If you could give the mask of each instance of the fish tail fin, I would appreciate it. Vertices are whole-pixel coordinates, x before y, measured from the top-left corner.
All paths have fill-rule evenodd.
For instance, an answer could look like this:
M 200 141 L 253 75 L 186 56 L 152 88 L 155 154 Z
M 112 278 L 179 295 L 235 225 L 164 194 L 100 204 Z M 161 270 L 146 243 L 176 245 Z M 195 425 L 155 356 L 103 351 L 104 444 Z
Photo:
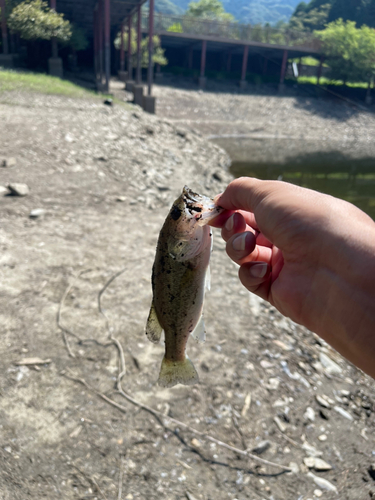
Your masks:
M 191 360 L 187 357 L 182 361 L 170 361 L 165 359 L 164 356 L 161 366 L 160 374 L 159 375 L 158 384 L 163 387 L 172 387 L 177 384 L 190 385 L 195 384 L 199 382 L 199 377 L 197 372 Z

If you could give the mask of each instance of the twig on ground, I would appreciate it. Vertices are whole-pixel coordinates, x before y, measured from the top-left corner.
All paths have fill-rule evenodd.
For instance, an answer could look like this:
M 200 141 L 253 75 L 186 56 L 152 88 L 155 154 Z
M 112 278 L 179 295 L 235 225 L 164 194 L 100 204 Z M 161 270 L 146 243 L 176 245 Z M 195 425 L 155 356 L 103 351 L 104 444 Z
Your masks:
M 167 424 L 163 421 L 166 420 L 174 424 L 178 427 L 184 428 L 196 435 L 215 443 L 217 445 L 238 454 L 254 460 L 266 465 L 279 468 L 287 472 L 291 472 L 291 468 L 272 462 L 268 461 L 250 453 L 248 451 L 239 449 L 219 440 L 204 432 L 199 431 L 188 425 L 171 417 L 166 417 L 163 413 L 148 406 L 136 400 L 126 393 L 120 388 L 119 393 L 127 400 L 134 405 L 139 407 L 157 417 L 162 422 L 163 426 L 167 428 Z M 85 386 L 88 390 L 95 393 L 104 400 L 113 406 L 124 412 L 128 411 L 125 407 L 107 397 L 90 386 L 87 383 L 84 379 L 78 378 L 66 373 L 61 373 L 67 378 L 76 382 L 78 382 Z
M 68 334 L 74 337 L 78 340 L 81 340 L 77 335 L 64 326 L 63 327 L 61 319 L 62 315 L 62 311 L 64 303 L 68 294 L 78 278 L 79 278 L 84 274 L 91 271 L 91 269 L 86 269 L 88 270 L 81 271 L 70 283 L 67 287 L 64 293 L 60 302 L 57 314 L 57 325 L 61 330 L 63 335 L 63 339 L 69 355 L 72 357 L 75 357 L 74 353 L 72 352 L 67 339 L 67 334 Z
M 91 477 L 76 465 L 74 464 L 72 464 L 75 469 L 84 477 L 93 485 L 94 485 L 97 490 L 100 494 L 102 496 L 103 500 L 107 500 L 107 498 L 95 479 L 96 478 Z
M 118 492 L 118 496 L 117 500 L 122 500 L 122 494 L 123 476 L 123 459 L 124 459 L 123 455 L 121 455 L 120 460 L 119 479 Z

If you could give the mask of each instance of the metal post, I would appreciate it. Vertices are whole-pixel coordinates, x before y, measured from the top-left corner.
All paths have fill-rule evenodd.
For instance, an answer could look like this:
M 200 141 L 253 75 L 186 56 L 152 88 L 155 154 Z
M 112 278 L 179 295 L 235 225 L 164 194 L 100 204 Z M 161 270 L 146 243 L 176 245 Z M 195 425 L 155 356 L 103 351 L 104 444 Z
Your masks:
M 137 69 L 136 80 L 137 84 L 141 84 L 141 43 L 142 39 L 141 22 L 142 17 L 141 16 L 141 5 L 138 5 L 137 16 Z
M 201 78 L 203 78 L 205 74 L 206 56 L 207 41 L 203 39 L 202 43 L 201 62 L 201 67 L 200 74 Z
M 247 69 L 248 57 L 249 46 L 247 44 L 244 48 L 244 52 L 243 57 L 242 66 L 241 81 L 245 81 L 246 79 L 246 73 Z
M 108 93 L 109 90 L 110 78 L 110 69 L 111 65 L 110 58 L 111 54 L 110 45 L 110 0 L 104 0 L 104 43 L 105 65 L 105 78 L 106 80 L 105 89 Z
M 121 27 L 121 37 L 120 44 L 121 42 L 120 51 L 120 71 L 124 71 L 125 67 L 124 47 L 124 22 L 122 22 Z
M 153 73 L 153 46 L 154 24 L 154 0 L 150 0 L 149 3 L 149 43 L 148 48 L 149 52 L 148 71 L 148 94 L 150 97 L 152 93 Z
M 0 0 L 1 16 L 1 26 L 2 32 L 3 50 L 3 54 L 8 56 L 9 52 L 8 39 L 7 32 L 6 11 L 6 9 L 5 0 Z
M 318 68 L 317 77 L 317 82 L 318 86 L 320 84 L 320 80 L 322 75 L 322 71 L 324 59 L 324 56 L 321 56 L 320 61 Z
M 283 57 L 281 69 L 280 80 L 280 84 L 283 85 L 284 83 L 286 73 L 287 61 L 288 56 L 288 52 L 289 51 L 285 50 L 283 52 Z
M 103 6 L 103 1 L 105 0 L 99 0 L 98 26 L 98 36 L 99 54 L 98 52 L 99 60 L 99 79 L 101 85 L 103 81 L 103 25 L 103 15 L 104 11 Z
M 127 58 L 127 62 L 128 80 L 132 80 L 132 45 L 131 47 L 132 40 L 132 16 L 130 15 L 128 19 L 128 37 Z

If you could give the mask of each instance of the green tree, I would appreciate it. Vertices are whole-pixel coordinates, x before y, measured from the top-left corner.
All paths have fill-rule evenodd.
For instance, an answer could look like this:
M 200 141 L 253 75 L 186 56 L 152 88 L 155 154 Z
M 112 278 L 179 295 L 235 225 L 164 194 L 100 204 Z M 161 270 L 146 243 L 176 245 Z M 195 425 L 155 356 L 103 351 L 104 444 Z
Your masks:
M 26 40 L 50 40 L 54 38 L 59 42 L 65 43 L 69 41 L 72 35 L 72 29 L 69 21 L 65 20 L 63 14 L 60 14 L 50 9 L 47 2 L 40 0 L 27 0 L 15 6 L 10 15 L 8 21 L 9 28 L 14 32 L 18 33 L 20 37 Z
M 327 58 L 327 64 L 331 67 L 332 78 L 343 80 L 345 84 L 348 80 L 369 82 L 375 77 L 375 30 L 365 25 L 357 29 L 355 21 L 344 21 L 341 19 L 328 24 L 325 30 L 315 32 L 322 42 L 323 51 Z
M 198 0 L 200 1 L 190 3 L 186 12 L 186 16 L 191 17 L 213 20 L 217 20 L 225 22 L 234 22 L 235 20 L 234 16 L 226 12 L 220 0 Z
M 165 50 L 161 48 L 161 41 L 159 36 L 155 35 L 153 37 L 153 48 L 154 52 L 152 58 L 154 64 L 159 64 L 160 66 L 164 66 L 168 64 L 168 60 L 166 58 L 164 54 Z M 149 50 L 148 52 L 149 37 L 141 38 L 141 65 L 144 69 L 148 67 Z M 131 40 L 132 62 L 133 68 L 137 63 L 137 34 L 136 30 L 132 28 L 131 33 Z M 116 37 L 114 43 L 115 48 L 119 50 L 121 47 L 121 32 L 119 32 Z M 124 47 L 124 51 L 127 52 L 128 44 L 128 33 L 125 31 L 123 39 Z
M 296 30 L 306 30 L 311 31 L 319 29 L 323 29 L 327 22 L 331 8 L 332 7 L 330 3 L 326 3 L 322 4 L 310 9 L 310 4 L 306 5 L 304 2 L 298 6 L 290 21 L 290 28 Z

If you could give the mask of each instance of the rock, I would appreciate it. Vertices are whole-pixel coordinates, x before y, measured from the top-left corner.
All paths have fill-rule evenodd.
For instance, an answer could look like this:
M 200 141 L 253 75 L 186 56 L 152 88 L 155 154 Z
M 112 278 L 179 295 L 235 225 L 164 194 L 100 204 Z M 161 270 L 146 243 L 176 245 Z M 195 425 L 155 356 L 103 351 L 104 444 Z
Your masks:
M 319 358 L 321 363 L 328 374 L 341 374 L 342 370 L 340 366 L 332 360 L 326 354 L 321 352 Z
M 251 450 L 254 453 L 259 455 L 263 453 L 270 448 L 271 444 L 271 442 L 267 440 L 261 442 Z
M 323 495 L 323 492 L 321 490 L 317 489 L 314 490 L 314 495 L 319 498 Z
M 330 408 L 330 403 L 328 402 L 328 398 L 325 396 L 316 395 L 316 399 L 319 404 L 325 408 Z
M 27 195 L 29 193 L 29 189 L 27 185 L 22 183 L 12 183 L 7 186 L 12 196 L 19 196 L 23 197 Z
M 261 360 L 260 364 L 262 368 L 266 369 L 274 367 L 273 366 L 273 364 L 266 360 Z
M 312 407 L 307 407 L 307 408 L 304 414 L 304 418 L 307 420 L 310 420 L 312 423 L 315 419 L 315 412 Z
M 281 432 L 284 433 L 286 431 L 287 427 L 287 425 L 286 424 L 282 422 L 280 418 L 276 416 L 275 418 L 274 416 L 274 421 Z
M 303 461 L 306 466 L 307 467 L 311 469 L 313 468 L 317 471 L 324 471 L 331 470 L 332 466 L 320 458 L 312 457 L 307 457 L 303 459 Z
M 368 472 L 370 476 L 374 481 L 375 479 L 375 464 L 371 464 L 368 470 Z
M 290 462 L 288 465 L 288 466 L 291 470 L 292 473 L 297 474 L 300 472 L 300 469 L 297 463 L 293 462 Z
M 29 217 L 34 219 L 42 217 L 45 213 L 45 210 L 41 208 L 37 208 L 39 209 L 34 209 L 30 211 Z
M 67 133 L 64 138 L 66 142 L 71 143 L 75 141 L 74 137 L 69 133 Z
M 5 186 L 1 186 L 0 184 L 0 196 L 4 195 L 8 193 L 9 193 L 8 187 L 7 189 Z
M 116 199 L 117 202 L 124 202 L 126 201 L 126 197 L 124 196 L 118 196 Z
M 319 436 L 318 435 L 318 439 L 322 442 L 326 441 L 327 439 L 327 435 L 323 434 Z
M 322 489 L 329 491 L 333 491 L 337 493 L 337 489 L 336 486 L 331 483 L 327 480 L 318 476 L 314 475 L 314 474 L 310 472 L 306 475 L 314 480 L 315 484 L 321 488 Z
M 304 441 L 303 445 L 302 443 L 302 448 L 307 452 L 308 456 L 313 457 L 318 457 L 323 455 L 323 453 L 315 448 L 315 447 L 311 445 L 306 441 Z
M 1 165 L 2 167 L 7 168 L 11 168 L 16 166 L 16 159 L 14 157 L 10 157 L 10 158 L 2 160 Z
M 338 406 L 336 406 L 335 405 L 334 410 L 345 418 L 351 421 L 355 420 L 354 419 L 351 414 L 342 408 Z
M 113 104 L 113 99 L 109 98 L 107 100 L 106 98 L 103 102 L 104 104 L 108 106 L 112 106 Z
M 218 181 L 221 182 L 223 181 L 222 175 L 219 172 L 215 171 L 212 175 L 213 178 Z
M 269 383 L 265 385 L 266 388 L 273 391 L 278 389 L 280 384 L 280 382 L 278 378 L 270 378 L 268 382 Z

